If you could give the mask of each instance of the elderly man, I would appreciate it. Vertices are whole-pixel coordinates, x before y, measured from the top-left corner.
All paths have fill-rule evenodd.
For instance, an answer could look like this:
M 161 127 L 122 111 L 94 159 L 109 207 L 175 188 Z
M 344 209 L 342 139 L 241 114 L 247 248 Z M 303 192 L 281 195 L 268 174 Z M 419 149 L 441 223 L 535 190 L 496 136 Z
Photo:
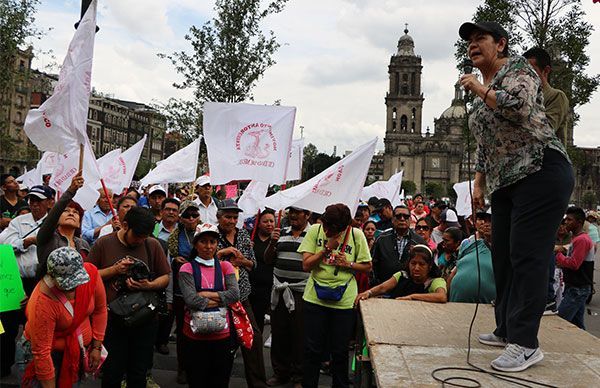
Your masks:
M 137 206 L 137 200 L 133 197 L 128 196 L 124 196 L 119 199 L 116 208 L 118 220 L 123 220 L 127 212 L 132 208 Z M 112 223 L 102 227 L 98 237 L 105 236 L 118 230 L 113 227 Z M 120 223 L 115 222 L 116 226 L 120 227 Z
M 218 223 L 217 216 L 218 205 L 212 196 L 213 188 L 212 188 L 209 176 L 205 175 L 198 178 L 195 183 L 195 190 L 198 196 L 198 198 L 194 201 L 200 206 L 200 212 L 202 223 L 209 223 L 215 225 Z
M 376 209 L 380 217 L 380 221 L 376 223 L 377 230 L 383 231 L 389 229 L 393 227 L 392 216 L 393 218 L 393 207 L 389 199 L 384 198 L 380 198 Z
M 25 201 L 19 198 L 18 194 L 19 188 L 19 184 L 11 174 L 3 174 L 0 179 L 0 182 L 3 193 L 0 197 L 0 232 L 7 227 L 9 223 L 16 215 L 18 209 L 28 204 Z
M 38 264 L 36 241 L 36 235 L 52 204 L 53 190 L 43 186 L 33 186 L 27 197 L 31 213 L 25 214 L 12 219 L 8 226 L 0 235 L 0 244 L 7 244 L 13 247 L 26 295 L 30 295 L 36 284 L 35 276 Z M 21 310 L 17 310 L 0 313 L 0 319 L 5 329 L 5 333 L 1 337 L 1 357 L 0 357 L 2 376 L 10 374 L 10 367 L 14 363 L 15 349 L 15 342 L 19 329 L 19 325 L 25 322 L 25 316 Z
M 374 279 L 374 283 L 377 284 L 390 278 L 397 272 L 402 270 L 406 270 L 411 247 L 418 244 L 427 244 L 422 237 L 409 228 L 410 218 L 411 217 L 409 209 L 404 205 L 394 207 L 393 214 L 393 228 L 382 233 L 376 241 L 372 250 L 372 258 Z
M 82 222 L 81 228 L 82 232 L 82 236 L 91 246 L 99 236 L 102 228 L 107 225 L 112 224 L 114 229 L 118 229 L 118 225 L 112 221 L 113 217 L 110 207 L 109 202 L 112 198 L 113 194 L 111 190 L 107 189 L 108 197 L 106 195 L 105 190 L 99 189 L 100 196 L 95 206 L 90 210 L 85 212 Z

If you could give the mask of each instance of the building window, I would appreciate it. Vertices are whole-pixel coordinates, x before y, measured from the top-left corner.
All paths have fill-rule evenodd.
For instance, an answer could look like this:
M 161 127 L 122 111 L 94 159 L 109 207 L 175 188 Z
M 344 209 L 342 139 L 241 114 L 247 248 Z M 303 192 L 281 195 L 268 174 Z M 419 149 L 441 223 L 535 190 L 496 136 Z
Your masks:
M 411 94 L 414 95 L 416 94 L 416 76 L 414 72 L 412 73 L 411 74 L 411 80 L 410 85 L 411 83 Z
M 406 84 L 404 84 L 403 86 L 402 84 L 402 89 L 401 94 L 403 95 L 407 95 L 408 93 L 408 88 Z
M 407 129 L 407 117 L 406 115 L 402 115 L 400 121 L 400 128 L 402 131 L 406 131 Z
M 392 113 L 392 118 L 394 121 L 397 117 L 397 109 L 395 108 L 393 108 Z
M 17 96 L 17 106 L 19 107 L 23 107 L 23 97 L 21 96 Z
M 415 126 L 415 122 L 413 121 L 411 124 L 411 132 L 414 133 L 416 128 Z
M 416 116 L 416 108 L 413 107 L 412 110 L 412 114 L 411 119 L 414 120 L 415 120 Z
M 404 167 L 405 166 L 405 162 L 403 161 L 401 161 L 400 164 L 401 167 Z
M 400 90 L 399 84 L 400 78 L 400 76 L 398 72 L 397 71 L 395 74 L 394 80 L 395 78 L 394 91 L 398 94 Z
M 22 124 L 22 113 L 17 111 L 16 114 L 16 123 L 20 124 L 21 122 Z
M 392 123 L 392 129 L 395 130 L 396 130 L 397 124 L 396 120 L 395 122 L 394 120 Z

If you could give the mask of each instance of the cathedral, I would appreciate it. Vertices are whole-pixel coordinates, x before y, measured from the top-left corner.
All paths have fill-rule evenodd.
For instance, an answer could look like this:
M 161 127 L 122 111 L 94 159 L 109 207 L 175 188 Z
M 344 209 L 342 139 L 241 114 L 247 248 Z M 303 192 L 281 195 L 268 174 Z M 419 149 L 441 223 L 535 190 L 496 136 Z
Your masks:
M 386 131 L 384 141 L 383 179 L 387 179 L 397 171 L 404 171 L 403 180 L 415 182 L 418 192 L 424 191 L 427 184 L 438 184 L 447 191 L 453 184 L 467 179 L 465 155 L 466 147 L 462 134 L 465 117 L 465 112 L 462 87 L 457 82 L 454 86 L 455 92 L 450 106 L 434 122 L 433 134 L 428 127 L 423 134 L 422 127 L 422 110 L 424 98 L 421 90 L 422 60 L 414 51 L 414 42 L 406 27 L 398 42 L 397 52 L 392 55 L 388 69 L 389 77 L 389 90 L 385 97 L 386 113 Z

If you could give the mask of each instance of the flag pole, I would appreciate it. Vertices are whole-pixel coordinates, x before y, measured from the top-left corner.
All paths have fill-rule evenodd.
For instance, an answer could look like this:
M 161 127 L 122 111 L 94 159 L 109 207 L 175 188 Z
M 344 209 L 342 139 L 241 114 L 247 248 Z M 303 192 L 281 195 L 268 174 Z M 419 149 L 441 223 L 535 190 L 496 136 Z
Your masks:
M 254 241 L 255 236 L 259 220 L 261 213 L 260 209 L 259 209 L 256 216 L 256 221 L 255 221 L 251 236 L 251 241 Z
M 114 219 L 119 220 L 118 217 L 118 216 L 115 210 L 112 202 L 112 198 L 108 195 L 108 191 L 103 178 L 100 179 L 100 180 L 102 187 L 104 193 L 108 201 L 109 206 Z
M 83 167 L 84 155 L 84 145 L 82 142 L 80 145 L 79 163 L 79 171 L 82 171 Z
M 277 228 L 280 228 L 282 215 L 282 210 L 280 209 L 278 213 Z M 286 185 L 285 183 L 281 185 L 281 191 L 284 191 L 286 189 Z

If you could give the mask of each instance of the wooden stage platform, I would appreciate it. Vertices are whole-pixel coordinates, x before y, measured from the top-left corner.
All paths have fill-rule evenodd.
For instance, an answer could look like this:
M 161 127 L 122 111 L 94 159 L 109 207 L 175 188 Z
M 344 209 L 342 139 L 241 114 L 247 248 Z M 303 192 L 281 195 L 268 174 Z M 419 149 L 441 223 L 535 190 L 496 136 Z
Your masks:
M 385 299 L 370 299 L 362 302 L 360 307 L 365 334 L 369 350 L 369 358 L 377 387 L 437 387 L 442 386 L 431 377 L 431 372 L 436 368 L 452 366 L 466 367 L 468 329 L 475 305 L 458 303 L 437 304 L 412 301 L 400 301 Z M 543 316 L 539 337 L 541 348 L 545 356 L 543 361 L 523 372 L 509 374 L 559 387 L 600 387 L 600 339 L 570 324 L 557 316 Z M 501 353 L 502 348 L 486 346 L 479 343 L 476 338 L 479 333 L 490 332 L 495 328 L 492 307 L 488 305 L 480 305 L 471 340 L 471 362 L 490 371 L 489 363 Z M 440 372 L 439 377 L 466 376 L 478 380 L 483 387 L 497 387 L 516 386 L 484 374 L 454 371 Z M 362 366 L 370 363 L 363 361 Z

